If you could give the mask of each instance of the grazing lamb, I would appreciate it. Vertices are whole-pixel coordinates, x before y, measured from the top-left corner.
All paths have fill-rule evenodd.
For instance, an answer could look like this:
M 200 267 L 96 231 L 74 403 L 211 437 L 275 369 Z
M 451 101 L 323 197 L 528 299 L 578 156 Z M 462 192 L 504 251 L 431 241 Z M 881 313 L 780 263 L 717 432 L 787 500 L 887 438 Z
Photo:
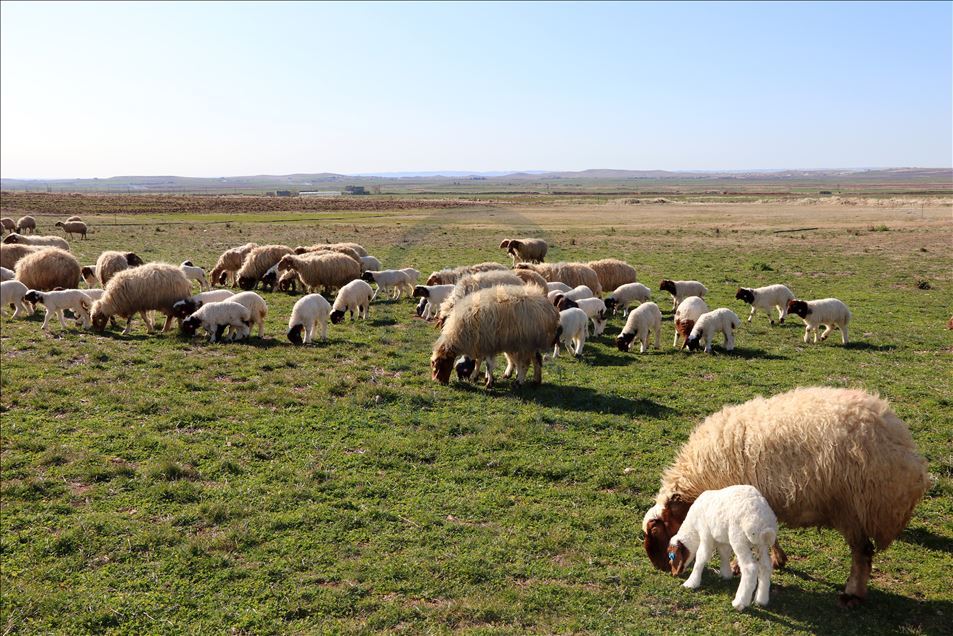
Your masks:
M 165 263 L 150 263 L 117 272 L 107 283 L 102 297 L 92 305 L 91 318 L 93 328 L 97 331 L 103 331 L 109 318 L 116 316 L 126 318 L 126 326 L 122 334 L 128 334 L 131 330 L 132 319 L 136 312 L 140 314 L 150 333 L 154 330 L 154 326 L 147 312 L 154 310 L 166 315 L 166 321 L 162 331 L 167 331 L 171 326 L 173 319 L 172 307 L 178 301 L 190 297 L 191 286 L 179 267 Z
M 370 270 L 378 271 L 382 269 L 381 263 L 376 257 L 368 255 L 360 257 L 362 272 Z
M 210 277 L 212 284 L 219 285 L 230 285 L 234 286 L 236 283 L 236 274 L 241 268 L 244 260 L 250 252 L 259 245 L 251 242 L 241 246 L 229 249 L 222 253 L 210 273 Z
M 29 288 L 41 291 L 48 291 L 58 287 L 69 289 L 78 287 L 81 275 L 81 266 L 75 257 L 67 251 L 56 248 L 44 248 L 26 256 L 17 262 L 15 268 L 16 278 Z
M 35 235 L 27 236 L 17 233 L 9 235 L 3 239 L 3 243 L 8 244 L 17 244 L 30 245 L 40 247 L 56 247 L 69 252 L 69 243 L 64 239 L 57 236 L 45 236 Z
M 15 227 L 16 232 L 22 234 L 25 230 L 29 230 L 30 234 L 35 233 L 36 227 L 36 221 L 32 216 L 26 215 L 17 220 Z
M 228 300 L 232 302 L 236 302 L 246 307 L 250 313 L 250 320 L 251 326 L 257 325 L 258 329 L 258 339 L 264 338 L 265 326 L 265 321 L 268 311 L 267 303 L 258 293 L 247 291 L 232 295 Z
M 12 218 L 4 217 L 0 219 L 0 226 L 2 226 L 2 231 L 0 231 L 0 235 L 4 231 L 8 233 L 13 233 L 16 229 L 16 224 Z
M 115 274 L 126 269 L 140 266 L 144 264 L 143 260 L 133 252 L 105 251 L 98 258 L 95 267 L 95 276 L 104 288 Z M 84 272 L 84 278 L 88 284 L 92 284 Z
M 646 286 L 640 283 L 627 283 L 617 287 L 610 296 L 605 299 L 605 303 L 608 310 L 614 315 L 617 308 L 622 308 L 622 317 L 626 317 L 628 313 L 629 305 L 635 302 L 641 303 L 646 302 L 651 299 L 651 290 Z
M 637 281 L 635 268 L 622 260 L 609 258 L 595 261 L 590 261 L 588 264 L 598 275 L 601 286 L 603 290 L 615 289 L 623 285 L 634 283 Z
M 446 269 L 434 272 L 429 276 L 426 282 L 427 285 L 454 284 L 461 278 L 470 274 L 492 271 L 507 270 L 506 266 L 493 262 L 485 262 L 476 265 L 462 266 L 451 269 Z
M 739 317 L 731 310 L 727 308 L 719 308 L 703 314 L 699 316 L 688 337 L 685 344 L 690 351 L 695 351 L 700 348 L 700 343 L 704 340 L 704 352 L 712 353 L 712 342 L 715 335 L 720 332 L 724 335 L 725 342 L 724 347 L 726 351 L 732 351 L 734 347 L 734 332 L 741 324 Z
M 17 262 L 28 255 L 46 249 L 41 247 L 17 244 L 8 244 L 0 243 L 0 266 L 13 270 Z
M 776 308 L 779 315 L 779 322 L 783 325 L 787 312 L 788 302 L 795 299 L 793 292 L 783 284 L 776 284 L 757 288 L 739 288 L 736 293 L 736 299 L 741 300 L 751 305 L 751 310 L 746 322 L 750 323 L 757 310 L 761 309 L 768 315 L 771 325 L 774 325 L 774 320 L 771 314 L 771 309 Z
M 72 234 L 79 234 L 82 239 L 86 239 L 87 229 L 88 231 L 87 225 L 83 222 L 79 220 L 75 220 L 73 221 L 69 220 L 66 222 L 57 222 L 54 227 L 61 227 L 65 233 L 72 239 Z
M 221 290 L 213 290 L 202 292 L 185 299 L 175 302 L 172 307 L 172 315 L 179 320 L 183 320 L 200 308 L 203 304 L 211 302 L 218 302 L 231 299 L 234 295 L 232 291 L 223 289 Z
M 330 294 L 332 289 L 341 287 L 353 280 L 360 278 L 361 274 L 359 262 L 339 252 L 319 253 L 306 253 L 300 256 L 292 254 L 285 255 L 278 263 L 278 271 L 284 272 L 290 270 L 296 271 L 302 283 L 310 293 L 322 287 L 325 293 Z
M 455 287 L 454 283 L 445 285 L 419 285 L 414 288 L 413 296 L 421 298 L 423 305 L 417 314 L 427 320 L 437 317 L 441 305 L 451 294 Z
M 818 387 L 796 389 L 767 399 L 759 397 L 740 405 L 727 406 L 698 425 L 664 474 L 656 503 L 644 521 L 645 550 L 656 569 L 670 571 L 667 548 L 700 493 L 736 484 L 750 484 L 760 491 L 781 522 L 793 527 L 829 527 L 841 532 L 851 549 L 853 562 L 841 603 L 854 606 L 866 597 L 875 541 L 878 549 L 884 551 L 906 526 L 917 503 L 930 486 L 926 463 L 917 450 L 908 428 L 879 397 L 860 390 Z M 787 559 L 777 542 L 772 549 L 775 567 L 782 567 Z
M 330 316 L 331 323 L 338 324 L 344 320 L 345 312 L 349 313 L 352 321 L 355 319 L 354 314 L 356 310 L 359 318 L 367 319 L 370 305 L 373 294 L 373 290 L 368 283 L 360 279 L 356 279 L 340 288 L 334 302 Z
M 42 327 L 44 331 L 48 330 L 50 318 L 55 315 L 59 320 L 64 330 L 67 326 L 64 315 L 65 310 L 71 310 L 78 318 L 85 329 L 90 326 L 90 316 L 89 311 L 94 301 L 80 289 L 64 289 L 64 290 L 43 292 L 30 289 L 23 299 L 34 305 L 40 303 L 45 306 L 46 312 Z
M 319 294 L 308 294 L 299 299 L 295 304 L 290 318 L 287 336 L 291 343 L 298 345 L 311 343 L 316 325 L 320 324 L 320 337 L 322 341 L 327 340 L 327 332 L 331 306 L 325 298 Z
M 631 344 L 634 339 L 638 338 L 640 343 L 640 353 L 645 353 L 648 348 L 651 332 L 655 333 L 655 348 L 660 349 L 660 338 L 662 322 L 662 316 L 658 305 L 653 302 L 644 302 L 629 313 L 625 326 L 616 341 L 617 347 L 620 351 L 626 352 L 630 350 Z
M 835 327 L 840 328 L 843 345 L 848 344 L 848 324 L 851 319 L 852 315 L 846 304 L 835 298 L 827 298 L 818 300 L 805 301 L 801 300 L 792 300 L 788 302 L 787 309 L 788 313 L 797 315 L 802 318 L 805 324 L 805 332 L 803 340 L 806 344 L 812 331 L 814 335 L 814 343 L 818 342 L 818 327 L 822 325 L 826 328 L 820 338 L 824 341 Z
M 557 298 L 563 297 L 572 300 L 577 300 L 587 298 L 591 298 L 595 296 L 587 285 L 580 285 L 565 292 L 554 290 L 547 293 L 547 298 L 555 303 Z
M 241 267 L 235 274 L 239 287 L 243 290 L 253 290 L 267 271 L 284 257 L 292 253 L 292 248 L 282 245 L 266 245 L 253 248 L 244 259 Z
M 33 315 L 33 309 L 31 305 L 24 300 L 29 290 L 24 284 L 16 280 L 11 280 L 0 283 L 0 311 L 10 305 L 14 311 L 11 318 L 17 318 L 22 312 L 28 316 Z
M 404 270 L 384 270 L 380 271 L 368 270 L 359 276 L 363 281 L 376 283 L 377 287 L 372 298 L 372 300 L 381 292 L 391 292 L 391 299 L 396 300 L 400 298 L 402 293 L 406 292 L 408 296 L 412 296 L 414 287 L 410 277 Z
M 727 580 L 733 576 L 730 561 L 732 550 L 736 556 L 742 578 L 731 606 L 740 612 L 750 605 L 753 597 L 756 604 L 764 606 L 768 605 L 772 567 L 770 550 L 777 539 L 778 530 L 777 519 L 768 502 L 755 487 L 748 485 L 735 485 L 718 490 L 704 491 L 693 503 L 677 533 L 669 540 L 668 553 L 672 574 L 678 576 L 684 571 L 685 567 L 695 561 L 691 574 L 682 586 L 689 589 L 700 588 L 703 570 L 716 550 L 720 554 L 721 577 Z M 757 555 L 757 560 L 752 557 L 753 550 Z
M 582 309 L 571 307 L 559 312 L 559 325 L 561 329 L 561 333 L 554 345 L 553 358 L 558 357 L 560 350 L 560 343 L 564 344 L 570 352 L 577 357 L 581 356 L 588 334 L 589 317 Z
M 514 265 L 520 262 L 540 263 L 543 262 L 548 251 L 548 245 L 546 241 L 542 239 L 532 238 L 521 238 L 517 239 L 506 239 L 501 242 L 500 249 L 506 249 L 508 254 L 511 256 Z
M 405 273 L 409 277 L 412 286 L 416 286 L 420 275 L 420 272 L 414 268 L 402 268 L 399 270 Z
M 554 300 L 554 304 L 560 312 L 570 308 L 579 308 L 583 310 L 592 321 L 594 326 L 593 335 L 601 335 L 605 329 L 608 314 L 604 302 L 598 298 L 585 298 L 574 300 L 561 296 L 557 296 Z
M 583 263 L 569 263 L 565 262 L 532 264 L 523 262 L 515 265 L 515 269 L 530 269 L 537 272 L 548 282 L 560 281 L 574 287 L 581 285 L 587 285 L 595 295 L 602 294 L 602 288 L 595 270 Z
M 709 307 L 702 298 L 695 296 L 690 296 L 682 300 L 674 314 L 675 337 L 672 345 L 678 347 L 678 340 L 681 335 L 683 339 L 682 349 L 687 343 L 690 335 L 699 317 L 709 311 Z
M 187 335 L 192 337 L 200 326 L 204 328 L 209 337 L 209 342 L 214 342 L 222 339 L 226 329 L 230 329 L 230 340 L 247 338 L 250 332 L 251 316 L 249 309 L 242 304 L 231 300 L 222 301 L 205 303 L 198 309 L 182 322 L 181 331 Z
M 288 270 L 283 273 L 279 278 L 277 284 L 277 290 L 284 292 L 296 292 L 299 284 L 303 285 L 296 271 Z
M 11 280 L 15 279 L 15 272 L 12 270 L 5 267 L 0 267 L 0 282 Z
M 198 282 L 202 291 L 207 291 L 210 287 L 206 277 L 206 272 L 200 267 L 194 266 L 190 260 L 186 260 L 179 266 L 188 280 Z
M 663 291 L 667 291 L 673 296 L 673 312 L 682 300 L 690 296 L 704 297 L 708 291 L 706 287 L 701 283 L 697 281 L 676 281 L 663 279 L 660 284 L 659 290 Z

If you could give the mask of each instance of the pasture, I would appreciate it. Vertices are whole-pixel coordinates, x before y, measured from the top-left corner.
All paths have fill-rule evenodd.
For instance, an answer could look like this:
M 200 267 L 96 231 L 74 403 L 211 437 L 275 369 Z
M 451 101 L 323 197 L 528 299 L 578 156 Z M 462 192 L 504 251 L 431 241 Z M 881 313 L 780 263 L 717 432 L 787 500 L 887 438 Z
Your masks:
M 949 202 L 826 204 L 783 203 L 626 205 L 588 200 L 548 204 L 535 200 L 431 209 L 291 211 L 204 214 L 202 209 L 133 214 L 83 209 L 80 197 L 56 214 L 36 217 L 43 235 L 61 218 L 80 213 L 91 227 L 90 240 L 70 242 L 83 265 L 106 249 L 133 250 L 146 260 L 191 261 L 209 270 L 223 249 L 250 241 L 294 245 L 330 240 L 357 241 L 389 267 L 415 267 L 422 272 L 485 260 L 508 261 L 498 242 L 507 235 L 541 235 L 551 243 L 550 261 L 619 257 L 633 264 L 664 313 L 662 348 L 643 354 L 618 352 L 613 343 L 624 321 L 617 315 L 602 336 L 590 338 L 581 361 L 565 355 L 544 365 L 543 386 L 518 388 L 499 378 L 495 388 L 431 382 L 428 357 L 438 331 L 414 316 L 412 301 L 374 301 L 369 321 L 331 326 L 327 343 L 295 348 L 284 337 L 295 296 L 270 293 L 267 338 L 223 345 L 171 334 L 148 335 L 138 318 L 131 336 L 71 329 L 41 333 L 42 310 L 28 320 L 4 320 L 2 327 L 2 504 L 0 630 L 4 633 L 293 633 L 386 631 L 396 633 L 744 633 L 947 634 L 953 615 L 953 333 L 945 328 L 953 308 L 953 227 Z M 641 519 L 653 501 L 661 473 L 696 423 L 724 405 L 807 385 L 859 387 L 882 394 L 909 426 L 935 480 L 903 536 L 885 553 L 875 555 L 869 600 L 861 609 L 842 610 L 835 599 L 850 570 L 848 547 L 834 531 L 781 529 L 780 540 L 790 558 L 787 570 L 774 573 L 770 606 L 737 613 L 729 605 L 738 580 L 722 583 L 711 569 L 697 593 L 652 568 L 642 548 Z M 762 313 L 739 329 L 734 353 L 690 354 L 672 348 L 671 300 L 656 288 L 661 277 L 698 279 L 708 285 L 710 307 L 727 306 L 746 319 L 748 307 L 734 298 L 736 287 L 786 282 L 800 298 L 839 297 L 852 309 L 851 344 L 842 347 L 838 333 L 822 344 L 803 344 L 800 318 L 772 328 Z M 4 194 L 4 217 L 27 212 Z

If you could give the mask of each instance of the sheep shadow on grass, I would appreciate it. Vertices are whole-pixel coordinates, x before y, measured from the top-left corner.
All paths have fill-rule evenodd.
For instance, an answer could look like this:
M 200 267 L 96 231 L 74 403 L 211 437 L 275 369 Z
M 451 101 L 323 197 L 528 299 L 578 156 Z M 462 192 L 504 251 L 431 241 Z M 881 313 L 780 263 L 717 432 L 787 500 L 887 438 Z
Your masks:
M 514 384 L 510 390 L 501 392 L 502 397 L 514 398 L 539 405 L 567 410 L 616 415 L 641 416 L 655 418 L 667 417 L 675 411 L 670 408 L 652 400 L 641 398 L 635 399 L 594 390 L 589 388 L 548 383 L 544 379 L 543 385 L 537 387 L 527 384 L 520 388 Z
M 844 345 L 840 345 L 849 350 L 872 351 L 882 351 L 886 352 L 895 350 L 897 347 L 893 344 L 882 344 L 878 345 L 863 341 L 859 342 L 854 341 Z
M 902 541 L 924 547 L 933 550 L 953 555 L 953 538 L 948 537 L 936 534 L 925 528 L 910 528 L 908 527 L 900 537 Z

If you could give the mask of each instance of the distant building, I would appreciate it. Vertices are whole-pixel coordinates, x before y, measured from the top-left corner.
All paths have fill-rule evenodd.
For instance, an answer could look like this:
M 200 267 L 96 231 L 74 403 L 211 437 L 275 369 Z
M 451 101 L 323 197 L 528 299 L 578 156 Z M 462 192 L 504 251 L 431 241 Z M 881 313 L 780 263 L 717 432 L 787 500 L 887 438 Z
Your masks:
M 343 194 L 339 191 L 302 191 L 297 194 L 302 197 L 335 197 L 340 196 Z
M 364 195 L 369 194 L 364 186 L 345 186 L 345 193 L 355 195 Z
M 298 194 L 297 193 L 287 190 L 278 190 L 275 192 L 276 196 L 283 197 L 290 197 L 295 196 Z

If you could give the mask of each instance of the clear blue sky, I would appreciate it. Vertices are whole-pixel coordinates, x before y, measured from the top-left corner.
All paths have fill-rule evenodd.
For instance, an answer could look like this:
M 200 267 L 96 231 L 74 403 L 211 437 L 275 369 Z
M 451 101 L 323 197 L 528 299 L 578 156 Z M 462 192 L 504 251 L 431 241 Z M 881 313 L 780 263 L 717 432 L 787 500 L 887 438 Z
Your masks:
M 728 169 L 902 166 L 949 167 L 953 158 L 953 3 L 747 4 L 433 4 L 250 4 L 3 3 L 0 24 L 0 175 L 7 177 L 102 177 L 134 174 L 223 175 L 431 170 L 576 169 Z

